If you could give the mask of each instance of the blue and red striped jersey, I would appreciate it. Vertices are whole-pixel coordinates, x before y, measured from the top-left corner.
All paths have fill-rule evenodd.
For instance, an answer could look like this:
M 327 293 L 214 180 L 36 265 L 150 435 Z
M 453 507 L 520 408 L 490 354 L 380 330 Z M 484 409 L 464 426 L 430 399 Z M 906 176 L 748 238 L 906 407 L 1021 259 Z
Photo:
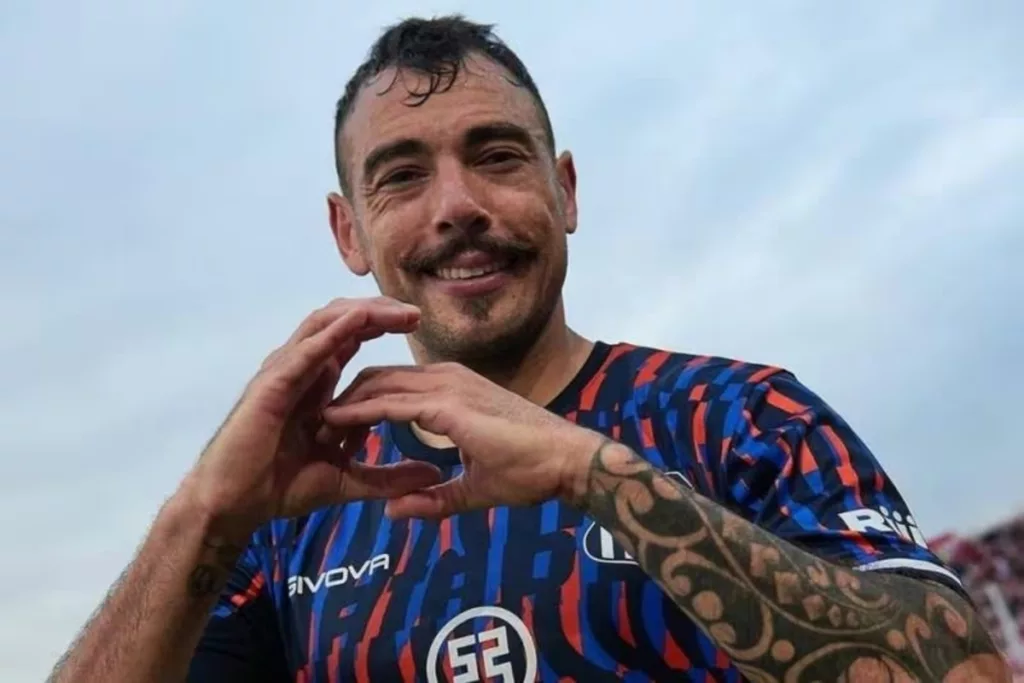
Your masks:
M 216 607 L 191 665 L 190 682 L 285 681 L 300 683 L 535 681 L 744 681 L 723 651 L 674 605 L 605 530 L 570 505 L 554 500 L 528 508 L 497 508 L 455 516 L 440 522 L 388 520 L 378 500 L 322 509 L 304 518 L 274 521 L 256 533 Z M 585 366 L 548 408 L 561 416 L 627 444 L 656 467 L 688 482 L 699 492 L 786 540 L 829 560 L 866 570 L 896 571 L 933 579 L 962 591 L 956 576 L 929 550 L 903 498 L 864 443 L 837 413 L 785 369 L 622 344 L 597 343 Z M 419 441 L 407 424 L 379 424 L 358 457 L 368 463 L 391 463 L 404 457 L 431 460 L 449 477 L 461 471 L 456 449 L 432 449 Z

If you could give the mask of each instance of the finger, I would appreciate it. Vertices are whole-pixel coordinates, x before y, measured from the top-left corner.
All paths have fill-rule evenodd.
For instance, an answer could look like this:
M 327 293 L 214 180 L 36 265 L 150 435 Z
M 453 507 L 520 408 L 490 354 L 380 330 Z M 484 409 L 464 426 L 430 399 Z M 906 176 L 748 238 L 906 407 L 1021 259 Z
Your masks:
M 338 365 L 339 379 L 341 372 L 358 352 L 361 347 L 361 341 L 357 338 L 353 338 L 345 341 L 335 352 L 333 357 Z
M 411 332 L 418 323 L 418 314 L 395 309 L 378 309 L 360 308 L 345 312 L 324 329 L 314 335 L 303 340 L 281 356 L 276 366 L 267 369 L 273 380 L 283 384 L 295 399 L 306 391 L 319 375 L 324 364 L 360 330 L 370 327 L 394 333 Z
M 357 345 L 349 350 L 339 346 L 339 355 L 340 365 L 344 367 L 358 349 L 360 343 L 377 338 L 388 333 L 407 333 L 413 331 L 419 323 L 419 309 L 406 305 L 396 306 L 383 304 L 372 300 L 355 303 L 347 309 L 336 308 L 329 311 L 318 311 L 305 326 L 300 328 L 284 346 L 278 348 L 265 359 L 261 367 L 261 372 L 271 370 L 281 365 L 298 349 L 326 331 L 328 327 L 344 319 L 351 341 Z M 300 336 L 315 328 L 315 333 L 305 337 Z
M 368 327 L 358 331 L 353 337 L 359 342 L 369 341 L 383 336 L 388 331 L 373 327 Z
M 321 410 L 333 400 L 342 372 L 347 365 L 358 352 L 361 347 L 362 339 L 362 333 L 357 333 L 355 338 L 346 339 L 327 362 L 322 375 L 323 386 L 321 388 L 325 391 L 321 394 L 317 394 L 319 401 L 316 407 L 318 411 Z M 377 336 L 383 335 L 380 331 Z
M 299 400 L 295 410 L 301 411 L 310 410 L 315 412 L 318 420 L 320 411 L 332 401 L 343 369 L 359 350 L 361 342 L 355 339 L 349 339 L 344 341 L 331 358 L 326 361 L 323 369 L 312 385 Z M 342 440 L 338 438 L 332 442 L 337 443 Z M 327 443 L 327 440 L 320 440 L 321 443 Z M 378 336 L 383 333 L 378 331 Z M 362 336 L 361 332 L 356 336 Z
M 344 471 L 326 462 L 315 461 L 306 464 L 296 476 L 289 488 L 295 506 L 302 509 L 315 508 L 361 500 L 400 497 L 418 490 L 438 485 L 443 479 L 437 467 L 423 461 L 407 461 L 381 466 L 372 466 L 353 462 Z
M 333 448 L 338 447 L 343 443 L 349 430 L 338 428 L 328 424 L 321 422 L 314 436 L 314 441 L 316 444 Z
M 379 366 L 362 369 L 353 380 L 329 405 L 336 406 L 367 400 L 384 394 L 407 393 L 420 393 L 434 391 L 440 388 L 442 380 L 439 376 L 428 374 L 421 366 Z
M 436 466 L 423 461 L 405 460 L 393 464 L 376 466 L 352 461 L 347 469 L 343 495 L 348 499 L 386 499 L 399 498 L 419 490 L 438 486 L 442 481 L 441 472 Z
M 349 429 L 345 436 L 344 440 L 341 447 L 341 459 L 346 462 L 352 459 L 360 449 L 364 448 L 368 437 L 371 431 L 370 426 L 360 426 Z
M 437 434 L 448 435 L 452 427 L 452 421 L 448 401 L 429 393 L 395 393 L 379 396 L 361 401 L 329 406 L 322 412 L 324 423 L 335 429 L 345 429 L 362 425 L 374 425 L 384 421 L 407 422 L 415 422 L 425 429 Z
M 461 475 L 444 483 L 389 499 L 385 507 L 385 512 L 389 518 L 397 520 L 411 518 L 438 520 L 460 513 L 488 507 L 487 503 L 473 492 L 465 475 Z
M 297 410 L 304 411 L 308 410 L 317 413 L 330 403 L 333 398 L 341 373 L 341 365 L 338 361 L 336 355 L 326 361 L 320 373 L 297 404 Z
M 297 328 L 286 342 L 285 346 L 297 343 L 319 332 L 327 327 L 338 317 L 349 311 L 364 308 L 380 310 L 412 310 L 419 314 L 418 308 L 389 297 L 377 297 L 368 299 L 337 299 L 310 314 Z
M 371 430 L 370 426 L 359 426 L 344 430 L 333 429 L 327 425 L 320 425 L 314 439 L 316 443 L 314 457 L 331 463 L 343 469 L 350 463 L 355 456 L 364 446 Z

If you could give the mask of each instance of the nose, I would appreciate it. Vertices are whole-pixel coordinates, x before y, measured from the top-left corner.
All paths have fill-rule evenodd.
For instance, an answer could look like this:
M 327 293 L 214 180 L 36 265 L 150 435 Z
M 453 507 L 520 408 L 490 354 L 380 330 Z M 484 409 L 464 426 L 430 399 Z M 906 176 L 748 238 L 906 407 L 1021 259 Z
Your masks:
M 480 189 L 476 188 L 461 163 L 453 160 L 439 165 L 436 181 L 436 194 L 434 224 L 439 233 L 454 230 L 476 233 L 485 232 L 491 227 L 492 221 L 491 216 L 481 203 Z

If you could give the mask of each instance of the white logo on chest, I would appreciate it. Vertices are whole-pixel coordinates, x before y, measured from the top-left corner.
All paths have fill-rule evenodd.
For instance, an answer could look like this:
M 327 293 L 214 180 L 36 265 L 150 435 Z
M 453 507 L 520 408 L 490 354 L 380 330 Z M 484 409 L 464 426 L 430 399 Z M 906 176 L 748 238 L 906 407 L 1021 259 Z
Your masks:
M 287 584 L 289 597 L 306 594 L 313 594 L 322 589 L 328 589 L 346 584 L 350 581 L 357 581 L 365 575 L 370 576 L 379 571 L 390 571 L 390 557 L 386 554 L 378 554 L 358 565 L 350 564 L 338 567 L 321 573 L 314 578 L 298 575 L 288 577 Z
M 502 683 L 525 683 L 535 681 L 537 674 L 537 654 L 533 638 L 522 619 L 501 607 L 481 606 L 462 612 L 451 620 L 437 633 L 430 646 L 426 661 L 428 683 L 440 683 L 444 674 L 443 664 L 447 663 L 453 673 L 450 683 L 479 683 L 483 681 L 498 681 Z M 457 628 L 476 619 L 487 620 L 493 623 L 488 629 L 453 637 Z M 441 659 L 445 647 L 447 662 Z

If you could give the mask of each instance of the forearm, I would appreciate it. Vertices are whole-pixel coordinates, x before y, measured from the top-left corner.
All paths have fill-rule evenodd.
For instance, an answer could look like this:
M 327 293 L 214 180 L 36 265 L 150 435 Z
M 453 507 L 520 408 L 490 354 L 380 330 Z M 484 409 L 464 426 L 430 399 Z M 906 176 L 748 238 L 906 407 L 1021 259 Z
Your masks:
M 185 679 L 190 659 L 207 622 L 209 613 L 241 551 L 241 547 L 212 532 L 210 520 L 180 493 L 162 509 L 138 554 L 115 585 L 72 647 L 57 666 L 50 680 L 54 683 L 77 683 L 115 681 L 122 683 L 169 681 L 179 683 Z
M 939 585 L 893 574 L 856 572 L 825 561 L 786 542 L 664 476 L 621 444 L 608 442 L 595 453 L 574 494 L 577 504 L 615 537 L 678 606 L 716 642 L 753 681 L 879 680 L 966 681 L 1009 681 L 1009 673 L 973 610 L 954 592 Z

